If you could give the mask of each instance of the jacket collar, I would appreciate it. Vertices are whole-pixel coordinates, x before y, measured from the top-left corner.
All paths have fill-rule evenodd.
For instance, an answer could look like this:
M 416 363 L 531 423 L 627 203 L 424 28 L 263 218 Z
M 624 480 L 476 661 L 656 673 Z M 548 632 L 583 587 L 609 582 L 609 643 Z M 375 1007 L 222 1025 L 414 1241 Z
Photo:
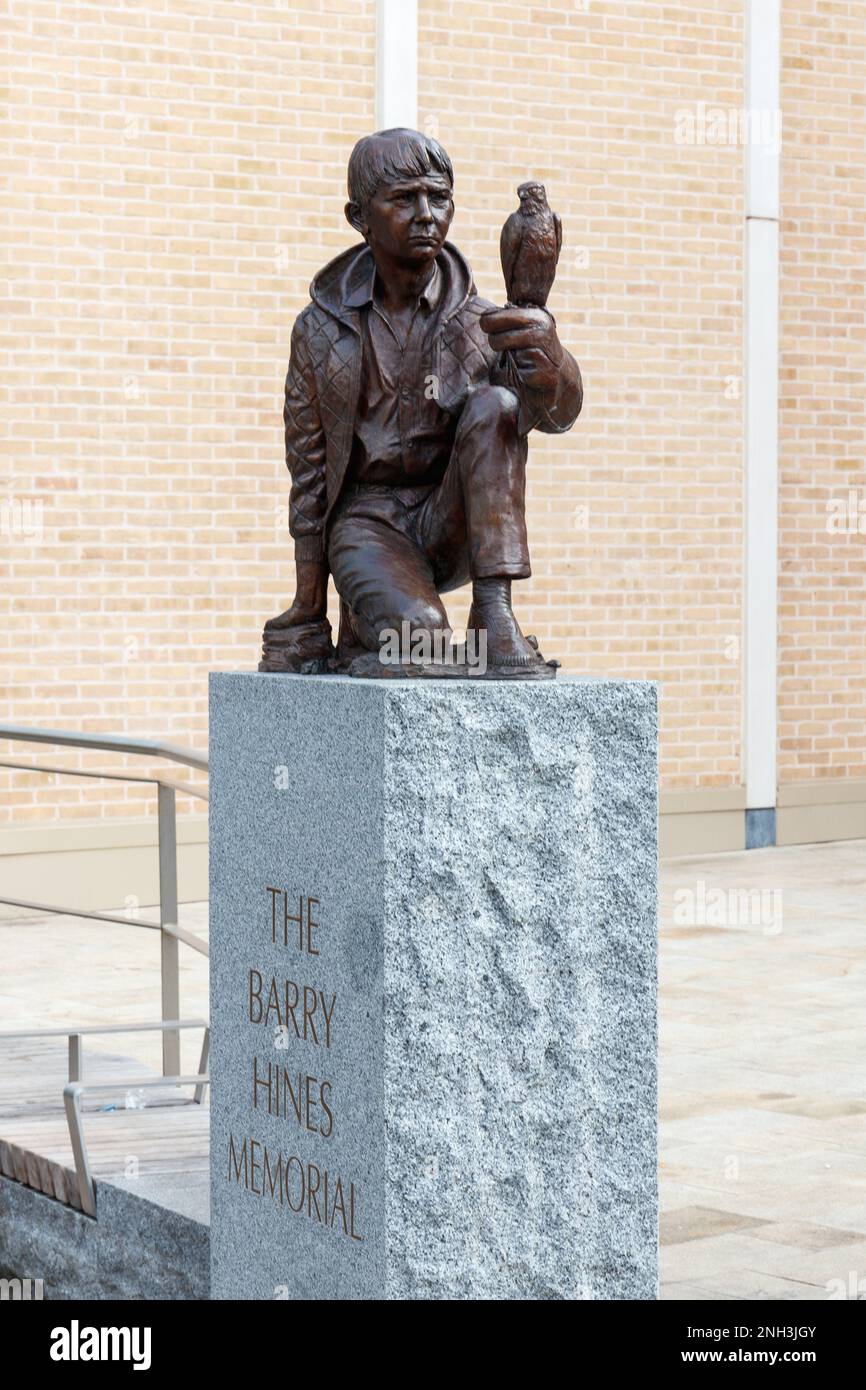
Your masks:
M 351 288 L 344 301 L 345 307 L 351 309 L 360 309 L 372 303 L 374 299 L 376 278 L 376 272 L 371 257 L 368 272 L 366 268 L 363 277 L 355 287 Z M 437 307 L 442 297 L 444 286 L 444 277 L 438 265 L 434 263 L 432 273 L 424 290 L 419 297 L 421 303 L 428 309 Z
M 366 244 L 351 248 L 334 259 L 317 274 L 310 287 L 310 298 L 327 312 L 357 328 L 358 310 L 372 298 L 375 275 L 375 266 L 372 255 Z M 438 282 L 431 297 L 441 304 L 443 326 L 476 292 L 470 267 L 456 247 L 447 241 L 436 259 Z

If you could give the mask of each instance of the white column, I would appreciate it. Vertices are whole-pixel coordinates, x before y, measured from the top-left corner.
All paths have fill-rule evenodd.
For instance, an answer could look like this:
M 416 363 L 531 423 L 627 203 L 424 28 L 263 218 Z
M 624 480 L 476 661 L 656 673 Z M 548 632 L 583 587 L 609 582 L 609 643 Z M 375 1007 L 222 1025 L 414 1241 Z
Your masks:
M 776 805 L 777 661 L 779 277 L 779 198 L 780 130 L 777 117 L 780 107 L 780 0 L 746 0 L 746 195 L 744 315 L 745 321 L 745 501 L 744 706 L 744 764 L 748 809 L 772 808 Z
M 384 129 L 400 126 L 417 127 L 417 0 L 377 0 L 376 69 L 376 129 Z

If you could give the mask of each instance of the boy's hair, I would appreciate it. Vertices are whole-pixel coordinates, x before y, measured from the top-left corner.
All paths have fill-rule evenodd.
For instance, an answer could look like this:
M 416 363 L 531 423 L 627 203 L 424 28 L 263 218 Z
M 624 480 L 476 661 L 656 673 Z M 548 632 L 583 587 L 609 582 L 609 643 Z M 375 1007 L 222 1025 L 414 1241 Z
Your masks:
M 453 190 L 454 178 L 451 161 L 442 146 L 433 138 L 408 128 L 393 128 L 364 137 L 357 142 L 350 157 L 348 168 L 348 186 L 349 200 L 363 209 L 381 184 L 435 172 L 447 177 Z

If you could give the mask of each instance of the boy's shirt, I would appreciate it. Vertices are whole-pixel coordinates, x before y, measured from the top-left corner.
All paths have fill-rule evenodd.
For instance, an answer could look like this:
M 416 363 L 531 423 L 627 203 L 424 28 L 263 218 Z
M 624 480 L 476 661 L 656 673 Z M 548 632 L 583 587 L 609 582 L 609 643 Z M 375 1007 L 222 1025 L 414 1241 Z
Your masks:
M 379 300 L 374 274 L 356 299 L 361 312 L 362 362 L 359 395 L 347 481 L 363 485 L 414 486 L 439 483 L 444 475 L 454 443 L 455 421 L 438 403 L 438 390 L 432 371 L 432 343 L 441 325 L 444 277 L 436 265 L 412 315 L 405 342 L 401 342 Z

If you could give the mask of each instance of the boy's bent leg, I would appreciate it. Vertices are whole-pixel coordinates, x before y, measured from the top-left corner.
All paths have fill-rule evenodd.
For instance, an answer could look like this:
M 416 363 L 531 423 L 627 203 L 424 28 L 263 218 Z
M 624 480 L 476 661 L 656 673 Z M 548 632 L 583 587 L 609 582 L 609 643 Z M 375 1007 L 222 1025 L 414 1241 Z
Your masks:
M 470 393 L 459 419 L 452 454 L 443 482 L 421 507 L 415 531 L 429 558 L 440 589 L 447 590 L 472 580 L 493 577 L 519 579 L 531 576 L 525 517 L 525 476 L 527 453 L 527 439 L 518 433 L 519 404 L 514 394 L 502 386 L 482 385 Z
M 511 607 L 511 581 L 531 575 L 525 520 L 525 473 L 528 443 L 518 430 L 519 404 L 513 393 L 502 387 L 487 385 L 476 388 L 468 398 L 458 424 L 453 452 L 443 482 L 420 508 L 415 531 L 429 559 L 439 588 L 444 591 L 473 580 L 473 598 L 467 627 L 485 633 L 488 666 L 523 669 L 529 674 L 544 663 L 535 648 L 523 635 Z
M 338 592 L 349 608 L 352 630 L 360 645 L 370 651 L 379 652 L 388 633 L 395 632 L 402 641 L 405 622 L 410 637 L 419 632 L 434 633 L 448 631 L 448 617 L 438 595 L 429 561 L 414 540 L 383 521 L 350 513 L 338 517 L 332 527 L 328 549 L 329 566 Z

